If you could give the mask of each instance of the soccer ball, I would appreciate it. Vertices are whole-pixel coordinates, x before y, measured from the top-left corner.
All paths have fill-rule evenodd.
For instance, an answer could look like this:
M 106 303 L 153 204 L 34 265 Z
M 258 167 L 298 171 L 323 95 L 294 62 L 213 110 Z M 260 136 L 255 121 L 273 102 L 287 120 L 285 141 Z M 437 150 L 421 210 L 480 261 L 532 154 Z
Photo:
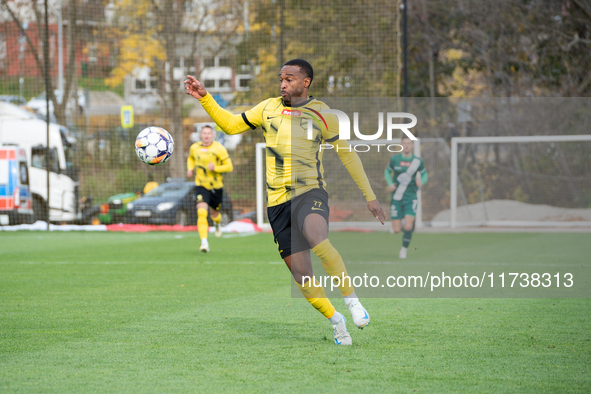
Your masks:
M 171 135 L 164 128 L 152 126 L 141 131 L 138 135 L 135 142 L 135 150 L 137 155 L 141 161 L 149 165 L 153 165 L 162 164 L 169 160 L 173 153 L 174 149 L 174 142 Z

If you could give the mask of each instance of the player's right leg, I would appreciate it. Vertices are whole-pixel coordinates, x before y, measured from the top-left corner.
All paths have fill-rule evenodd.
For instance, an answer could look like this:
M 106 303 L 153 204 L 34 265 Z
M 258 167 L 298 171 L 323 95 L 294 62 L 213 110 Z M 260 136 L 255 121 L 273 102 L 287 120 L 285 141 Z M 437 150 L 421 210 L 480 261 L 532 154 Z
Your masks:
M 396 220 L 392 220 L 392 229 L 395 234 L 397 234 L 401 231 L 402 225 L 402 221 L 399 219 L 394 219 Z
M 208 210 L 208 202 L 199 201 L 199 196 L 201 196 L 201 200 L 203 200 L 203 196 L 198 194 L 197 212 L 198 216 L 197 225 L 201 241 L 200 251 L 205 253 L 209 252 L 209 246 L 207 237 L 209 228 L 207 220 Z
M 390 212 L 392 223 L 392 229 L 395 234 L 399 233 L 402 227 L 402 223 L 401 221 L 403 217 L 403 207 L 401 201 L 398 201 L 391 199 Z

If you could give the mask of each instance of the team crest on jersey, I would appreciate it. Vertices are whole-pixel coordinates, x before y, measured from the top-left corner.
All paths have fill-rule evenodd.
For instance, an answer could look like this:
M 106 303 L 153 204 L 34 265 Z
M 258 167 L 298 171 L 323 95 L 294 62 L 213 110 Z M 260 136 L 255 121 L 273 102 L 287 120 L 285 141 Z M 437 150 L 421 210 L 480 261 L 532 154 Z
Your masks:
M 282 113 L 280 114 L 284 115 L 293 116 L 297 116 L 297 117 L 301 116 L 302 112 L 298 110 L 293 110 L 283 109 Z
M 313 122 L 314 120 L 314 119 L 306 117 L 301 117 L 303 118 L 300 118 L 299 124 L 302 129 L 307 130 L 308 126 L 308 122 Z M 315 123 L 313 123 L 313 126 L 315 130 L 320 131 L 320 130 L 319 126 Z
M 410 161 L 401 161 L 400 164 L 403 167 L 410 167 L 411 163 Z

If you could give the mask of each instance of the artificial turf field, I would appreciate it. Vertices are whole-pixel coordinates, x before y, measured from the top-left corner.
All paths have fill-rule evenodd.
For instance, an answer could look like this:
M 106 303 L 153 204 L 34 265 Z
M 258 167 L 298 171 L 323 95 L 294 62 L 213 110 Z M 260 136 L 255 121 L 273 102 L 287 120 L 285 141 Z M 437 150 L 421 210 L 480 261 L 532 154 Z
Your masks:
M 465 299 L 374 298 L 362 300 L 373 320 L 366 330 L 357 330 L 349 319 L 353 347 L 334 346 L 331 325 L 304 300 L 291 298 L 289 272 L 279 258 L 271 234 L 210 240 L 211 254 L 199 254 L 197 233 L 88 233 L 0 232 L 0 392 L 49 393 L 114 392 L 425 392 L 587 392 L 591 390 L 591 299 Z M 591 253 L 590 234 L 476 233 L 468 234 L 415 234 L 408 260 L 420 262 L 519 261 L 526 259 L 542 263 L 587 262 Z M 401 238 L 385 233 L 334 233 L 329 237 L 346 260 L 359 253 L 359 243 L 392 243 L 392 254 L 383 256 L 384 261 L 395 260 Z M 350 318 L 342 300 L 333 298 L 333 304 Z

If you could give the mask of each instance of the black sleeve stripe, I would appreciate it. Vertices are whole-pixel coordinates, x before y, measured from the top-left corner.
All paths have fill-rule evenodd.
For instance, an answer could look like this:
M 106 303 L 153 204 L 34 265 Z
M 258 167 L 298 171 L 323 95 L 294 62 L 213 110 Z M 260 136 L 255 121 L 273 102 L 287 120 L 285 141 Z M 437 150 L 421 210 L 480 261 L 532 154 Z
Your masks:
M 249 127 L 254 130 L 255 128 L 256 130 L 256 126 L 255 126 L 251 123 L 250 123 L 245 114 L 246 113 L 243 113 L 241 114 L 244 121 Z
M 339 139 L 339 135 L 338 135 L 334 136 L 334 137 L 327 140 L 326 141 L 331 143 Z

